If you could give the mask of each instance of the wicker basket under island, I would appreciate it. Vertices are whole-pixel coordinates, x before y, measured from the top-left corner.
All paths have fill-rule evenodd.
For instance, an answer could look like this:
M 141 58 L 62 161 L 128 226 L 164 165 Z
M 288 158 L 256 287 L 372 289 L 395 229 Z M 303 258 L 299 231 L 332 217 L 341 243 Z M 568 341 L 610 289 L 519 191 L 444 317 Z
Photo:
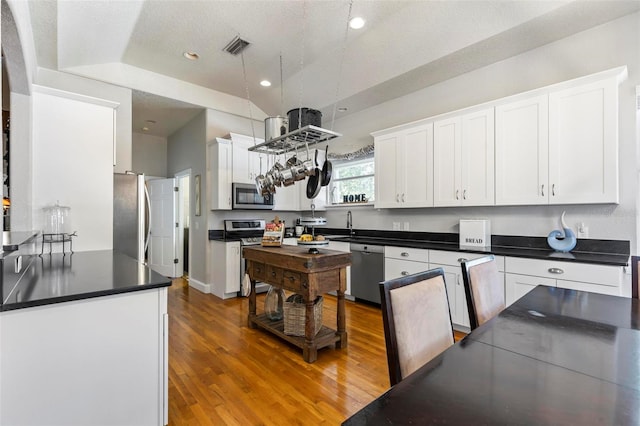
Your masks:
M 305 317 L 306 313 L 306 305 L 303 296 L 298 294 L 295 294 L 288 297 L 284 304 L 284 333 L 288 335 L 299 336 L 305 336 L 305 331 L 306 321 Z M 322 320 L 323 300 L 323 296 L 318 296 L 314 302 L 314 330 L 313 334 L 314 336 L 319 332 L 322 327 Z

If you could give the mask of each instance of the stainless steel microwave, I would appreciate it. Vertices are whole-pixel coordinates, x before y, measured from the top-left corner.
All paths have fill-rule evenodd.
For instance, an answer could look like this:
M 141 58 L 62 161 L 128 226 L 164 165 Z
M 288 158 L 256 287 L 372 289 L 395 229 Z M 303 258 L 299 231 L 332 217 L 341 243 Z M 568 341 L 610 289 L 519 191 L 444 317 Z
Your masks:
M 232 209 L 236 209 L 240 210 L 247 209 L 258 209 L 269 210 L 273 209 L 274 199 L 273 194 L 267 196 L 263 196 L 257 192 L 256 186 L 252 184 L 238 183 L 232 183 Z

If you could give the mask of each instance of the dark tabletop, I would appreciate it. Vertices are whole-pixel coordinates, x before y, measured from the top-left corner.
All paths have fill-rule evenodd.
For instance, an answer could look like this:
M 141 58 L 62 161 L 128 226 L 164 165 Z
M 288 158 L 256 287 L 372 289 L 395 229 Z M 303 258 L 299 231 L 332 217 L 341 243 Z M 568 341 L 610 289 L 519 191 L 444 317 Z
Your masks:
M 577 291 L 538 286 L 510 307 L 392 388 L 346 421 L 344 425 L 435 424 L 575 424 L 586 425 L 597 424 L 640 425 L 640 331 L 638 327 L 640 303 L 636 300 Z
M 2 294 L 0 310 L 4 311 L 62 302 L 169 286 L 171 285 L 171 279 L 159 274 L 128 256 L 116 251 L 106 250 L 60 254 L 23 256 L 22 272 L 15 273 L 14 264 L 14 257 L 10 256 L 4 259 Z

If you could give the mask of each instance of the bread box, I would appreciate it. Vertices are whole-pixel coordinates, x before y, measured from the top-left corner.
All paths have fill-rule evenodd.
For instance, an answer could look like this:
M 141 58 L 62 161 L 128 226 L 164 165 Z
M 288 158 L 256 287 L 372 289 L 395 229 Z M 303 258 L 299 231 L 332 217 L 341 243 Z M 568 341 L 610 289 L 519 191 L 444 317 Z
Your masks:
M 491 230 L 490 221 L 487 219 L 461 219 L 459 222 L 459 244 L 461 247 L 480 248 L 489 248 L 491 245 Z

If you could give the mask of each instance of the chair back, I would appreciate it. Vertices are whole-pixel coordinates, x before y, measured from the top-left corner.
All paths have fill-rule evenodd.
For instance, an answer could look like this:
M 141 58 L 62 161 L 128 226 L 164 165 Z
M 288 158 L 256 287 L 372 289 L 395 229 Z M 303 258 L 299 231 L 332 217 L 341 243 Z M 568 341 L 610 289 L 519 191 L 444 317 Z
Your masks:
M 380 284 L 381 300 L 390 382 L 393 386 L 449 347 L 454 344 L 454 336 L 445 282 L 444 271 L 440 268 L 385 281 Z
M 640 256 L 631 256 L 632 284 L 631 282 L 632 288 L 632 298 L 638 299 L 640 291 L 640 281 L 639 270 Z
M 504 281 L 499 272 L 493 255 L 491 255 L 468 261 L 462 262 L 461 265 L 471 330 L 476 328 L 492 318 L 505 308 Z

